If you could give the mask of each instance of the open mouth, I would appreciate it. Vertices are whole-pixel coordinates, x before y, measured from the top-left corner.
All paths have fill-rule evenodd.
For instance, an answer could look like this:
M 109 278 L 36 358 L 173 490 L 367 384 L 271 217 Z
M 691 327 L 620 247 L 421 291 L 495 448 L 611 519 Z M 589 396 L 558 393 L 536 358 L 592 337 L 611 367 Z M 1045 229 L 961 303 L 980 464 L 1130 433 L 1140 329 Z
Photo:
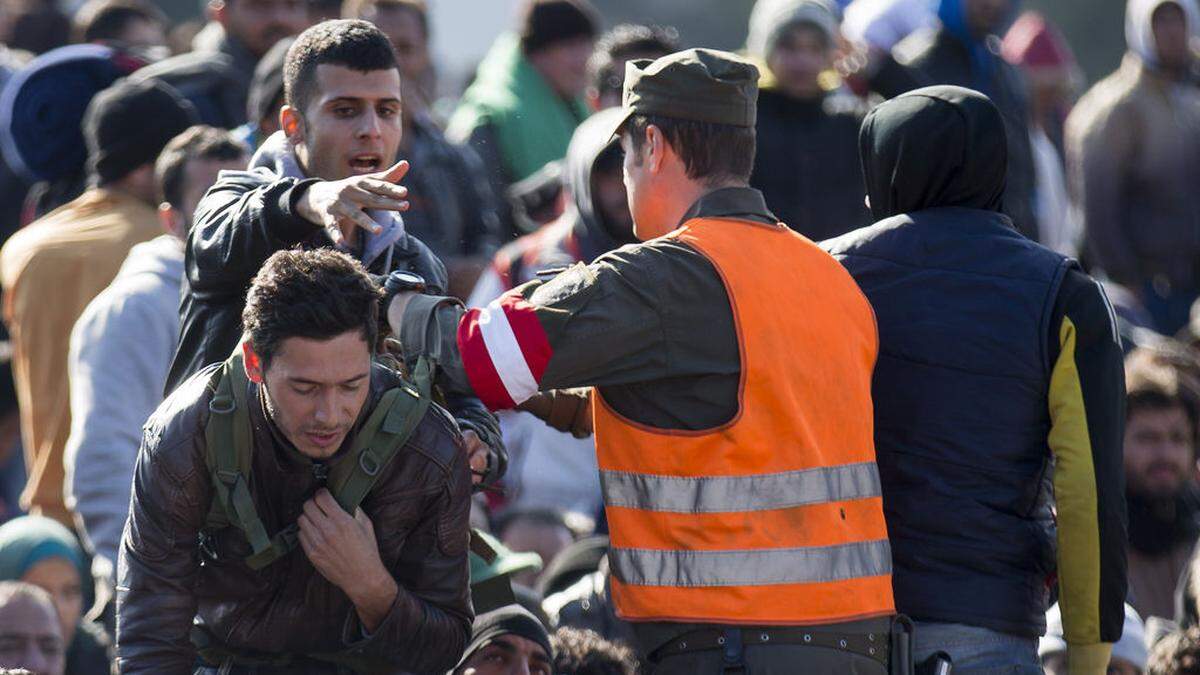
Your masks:
M 353 156 L 349 161 L 349 165 L 353 172 L 359 174 L 372 173 L 382 169 L 382 160 L 380 156 L 372 154 L 363 154 Z

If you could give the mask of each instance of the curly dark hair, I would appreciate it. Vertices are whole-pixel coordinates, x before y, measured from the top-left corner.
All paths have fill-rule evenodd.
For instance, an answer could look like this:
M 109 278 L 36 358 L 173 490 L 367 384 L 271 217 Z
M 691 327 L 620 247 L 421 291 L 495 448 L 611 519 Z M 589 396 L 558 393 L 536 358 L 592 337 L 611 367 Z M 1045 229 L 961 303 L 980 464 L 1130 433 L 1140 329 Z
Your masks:
M 284 89 L 286 103 L 296 109 L 303 115 L 314 95 L 317 66 L 324 64 L 343 66 L 363 73 L 379 70 L 398 69 L 395 53 L 389 39 L 375 26 L 367 21 L 352 19 L 324 21 L 303 31 L 287 51 L 284 66 Z
M 1151 649 L 1145 675 L 1200 675 L 1200 627 L 1193 627 L 1185 631 L 1177 631 L 1169 634 L 1159 640 Z
M 606 640 L 594 631 L 563 626 L 559 628 L 550 638 L 555 656 L 554 672 L 559 675 L 635 675 L 638 671 L 638 663 L 632 649 L 625 645 Z
M 283 341 L 293 336 L 326 341 L 350 331 L 359 331 L 373 351 L 378 334 L 378 312 L 383 292 L 359 262 L 346 254 L 326 248 L 311 250 L 294 249 L 278 251 L 269 258 L 253 279 L 242 315 L 244 329 L 265 370 Z

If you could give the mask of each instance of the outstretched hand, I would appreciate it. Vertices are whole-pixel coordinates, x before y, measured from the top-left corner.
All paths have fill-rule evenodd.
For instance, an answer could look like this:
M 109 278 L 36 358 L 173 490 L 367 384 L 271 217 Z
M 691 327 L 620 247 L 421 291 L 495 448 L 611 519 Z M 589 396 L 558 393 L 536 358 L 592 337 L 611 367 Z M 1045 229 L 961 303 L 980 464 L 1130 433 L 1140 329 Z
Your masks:
M 365 213 L 365 209 L 386 210 L 400 212 L 409 209 L 408 189 L 397 184 L 409 171 L 409 162 L 402 160 L 384 171 L 332 181 L 323 181 L 312 184 L 296 202 L 296 211 L 301 217 L 322 227 L 335 245 L 342 247 L 350 245 L 356 238 L 356 231 L 360 229 L 377 234 L 382 228 Z

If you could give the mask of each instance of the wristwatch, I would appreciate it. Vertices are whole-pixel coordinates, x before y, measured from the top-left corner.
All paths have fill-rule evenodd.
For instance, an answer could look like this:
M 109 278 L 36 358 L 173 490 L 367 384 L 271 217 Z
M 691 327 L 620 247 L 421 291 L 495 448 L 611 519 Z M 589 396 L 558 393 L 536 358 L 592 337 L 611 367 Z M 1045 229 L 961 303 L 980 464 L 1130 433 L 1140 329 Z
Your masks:
M 421 275 L 406 271 L 397 270 L 390 273 L 387 277 L 384 284 L 384 289 L 389 299 L 397 294 L 401 292 L 409 291 L 424 292 L 427 286 L 425 279 Z

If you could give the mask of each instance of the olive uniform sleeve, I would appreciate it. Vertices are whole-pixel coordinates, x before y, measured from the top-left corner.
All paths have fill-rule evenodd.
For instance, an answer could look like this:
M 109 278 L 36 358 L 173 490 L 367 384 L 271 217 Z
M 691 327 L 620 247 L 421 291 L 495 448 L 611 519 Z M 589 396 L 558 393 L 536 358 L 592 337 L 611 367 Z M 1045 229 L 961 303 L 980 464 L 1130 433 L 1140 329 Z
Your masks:
M 1053 317 L 1049 347 L 1053 365 L 1049 394 L 1049 410 L 1052 424 L 1048 441 L 1055 458 L 1054 487 L 1057 511 L 1057 523 L 1059 595 L 1071 672 L 1104 672 L 1112 645 L 1122 634 L 1126 588 L 1126 518 L 1122 456 L 1125 396 L 1122 352 L 1112 310 L 1100 284 L 1081 272 L 1070 270 L 1059 293 Z

